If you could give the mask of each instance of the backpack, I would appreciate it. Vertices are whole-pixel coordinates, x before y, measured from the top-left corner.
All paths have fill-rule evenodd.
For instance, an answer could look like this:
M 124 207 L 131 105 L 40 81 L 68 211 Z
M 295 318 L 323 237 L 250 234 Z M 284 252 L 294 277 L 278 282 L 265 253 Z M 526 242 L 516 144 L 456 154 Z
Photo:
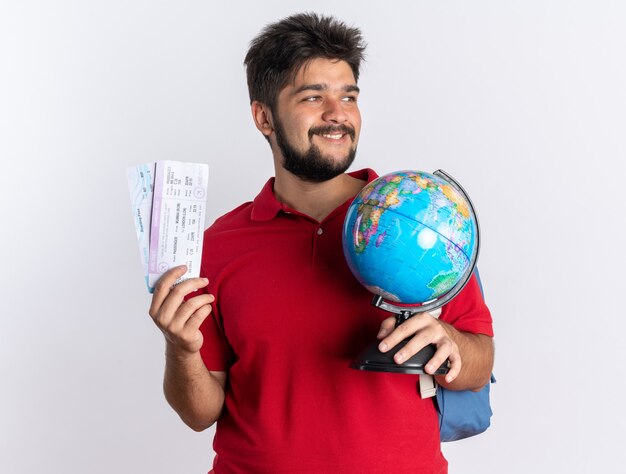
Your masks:
M 490 425 L 490 419 L 492 415 L 489 396 L 491 382 L 495 384 L 496 380 L 492 373 L 489 383 L 480 390 L 476 392 L 469 390 L 458 391 L 448 390 L 437 385 L 432 376 L 424 374 L 420 376 L 420 392 L 423 398 L 432 397 L 439 416 L 440 441 L 445 442 L 458 440 L 477 435 L 485 431 Z M 475 272 L 482 293 L 482 286 L 477 268 Z
M 464 390 L 460 391 L 449 390 L 437 385 L 432 375 L 421 374 L 419 384 L 422 398 L 432 397 L 438 414 L 440 433 L 440 441 L 445 442 L 459 440 L 482 433 L 489 427 L 492 414 L 489 397 L 490 389 L 490 384 L 496 381 L 492 374 L 490 382 L 479 391 Z
M 489 397 L 490 389 L 490 384 L 496 381 L 492 374 L 490 382 L 477 392 L 467 391 L 456 391 L 439 388 L 434 399 L 439 418 L 440 438 L 443 443 L 462 439 L 482 433 L 489 427 L 492 414 Z

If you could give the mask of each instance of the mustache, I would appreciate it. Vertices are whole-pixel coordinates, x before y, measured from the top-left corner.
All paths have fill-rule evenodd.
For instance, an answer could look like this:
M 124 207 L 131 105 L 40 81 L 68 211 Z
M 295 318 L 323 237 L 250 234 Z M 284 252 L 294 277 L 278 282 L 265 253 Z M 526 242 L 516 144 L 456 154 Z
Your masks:
M 353 141 L 355 138 L 355 129 L 346 125 L 342 124 L 343 125 L 331 126 L 326 126 L 314 127 L 308 130 L 308 135 L 310 140 L 314 135 L 333 134 L 340 133 L 349 135 Z

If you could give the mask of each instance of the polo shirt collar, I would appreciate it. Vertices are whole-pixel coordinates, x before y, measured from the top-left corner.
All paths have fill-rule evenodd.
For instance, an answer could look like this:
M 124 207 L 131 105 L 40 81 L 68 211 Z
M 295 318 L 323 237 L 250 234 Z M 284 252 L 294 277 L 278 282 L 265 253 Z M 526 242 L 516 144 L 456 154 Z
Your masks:
M 275 177 L 271 177 L 253 201 L 251 216 L 252 221 L 269 221 L 276 217 L 279 211 L 287 212 L 291 213 L 296 212 L 276 199 L 273 189 Z M 360 180 L 364 180 L 368 183 L 379 177 L 372 169 L 367 168 L 349 173 L 349 175 Z

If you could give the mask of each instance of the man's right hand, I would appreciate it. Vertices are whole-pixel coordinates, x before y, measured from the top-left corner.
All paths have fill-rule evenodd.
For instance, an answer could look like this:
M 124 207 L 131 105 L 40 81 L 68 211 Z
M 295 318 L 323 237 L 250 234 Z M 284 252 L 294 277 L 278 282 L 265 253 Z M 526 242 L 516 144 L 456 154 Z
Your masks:
M 203 342 L 203 336 L 199 329 L 203 321 L 208 317 L 212 310 L 211 304 L 214 300 L 214 295 L 203 293 L 197 296 L 184 300 L 185 296 L 194 291 L 207 286 L 209 282 L 206 278 L 192 278 L 174 286 L 176 280 L 184 275 L 187 270 L 185 265 L 169 269 L 156 284 L 149 313 L 157 326 L 163 333 L 170 349 L 174 349 L 181 354 L 198 352 Z

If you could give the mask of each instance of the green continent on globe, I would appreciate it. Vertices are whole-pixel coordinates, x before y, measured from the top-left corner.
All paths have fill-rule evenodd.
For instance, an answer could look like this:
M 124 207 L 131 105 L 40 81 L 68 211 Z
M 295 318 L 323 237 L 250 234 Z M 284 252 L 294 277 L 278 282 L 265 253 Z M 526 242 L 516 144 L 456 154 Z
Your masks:
M 438 274 L 428 283 L 427 287 L 433 291 L 433 297 L 436 297 L 448 291 L 458 280 L 460 276 L 459 272 L 455 271 L 451 271 Z

